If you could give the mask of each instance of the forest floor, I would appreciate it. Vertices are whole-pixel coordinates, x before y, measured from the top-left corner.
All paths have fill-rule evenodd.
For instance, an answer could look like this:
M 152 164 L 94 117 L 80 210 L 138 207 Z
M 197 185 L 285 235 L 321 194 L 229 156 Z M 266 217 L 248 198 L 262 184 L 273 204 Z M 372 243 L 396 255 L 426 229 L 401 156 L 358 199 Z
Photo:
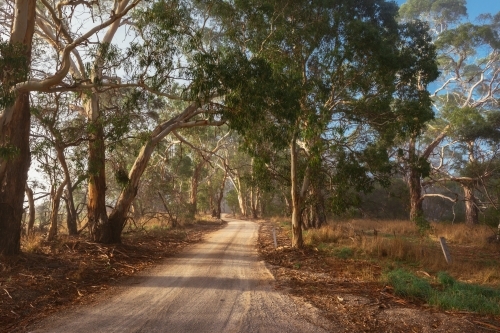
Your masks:
M 324 316 L 333 322 L 343 332 L 500 332 L 500 318 L 493 316 L 483 316 L 466 312 L 441 311 L 418 301 L 412 301 L 395 296 L 392 288 L 379 281 L 384 268 L 375 260 L 344 259 L 332 256 L 309 245 L 302 251 L 290 249 L 290 237 L 288 229 L 268 221 L 260 221 L 259 251 L 277 281 L 275 287 L 311 304 L 322 311 Z M 273 227 L 276 231 L 277 248 L 275 249 L 273 237 Z
M 105 245 L 88 242 L 84 237 L 72 237 L 62 236 L 58 241 L 51 243 L 38 242 L 30 249 L 24 248 L 21 255 L 14 257 L 0 257 L 0 332 L 24 332 L 28 325 L 72 305 L 91 303 L 101 294 L 111 290 L 114 286 L 140 271 L 152 266 L 177 253 L 188 245 L 200 242 L 207 233 L 218 230 L 225 225 L 219 221 L 205 220 L 179 228 L 172 229 L 160 228 L 130 232 L 123 235 L 123 243 L 119 245 Z

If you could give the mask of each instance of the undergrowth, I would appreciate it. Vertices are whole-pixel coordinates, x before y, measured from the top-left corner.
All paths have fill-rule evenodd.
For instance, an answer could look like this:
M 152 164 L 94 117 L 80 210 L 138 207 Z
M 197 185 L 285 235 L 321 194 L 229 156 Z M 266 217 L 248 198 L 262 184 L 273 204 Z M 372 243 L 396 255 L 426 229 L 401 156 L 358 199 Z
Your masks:
M 436 306 L 444 310 L 455 310 L 475 312 L 482 314 L 500 315 L 500 290 L 492 288 L 457 281 L 444 271 L 437 274 L 436 282 L 433 286 L 428 279 L 421 278 L 403 269 L 397 269 L 387 273 L 385 277 L 387 281 L 394 289 L 395 294 L 406 298 L 422 300 L 431 305 Z
M 389 272 L 385 276 L 386 281 L 393 286 L 396 294 L 411 299 L 417 299 L 445 310 L 457 310 L 487 314 L 500 315 L 500 289 L 495 289 L 500 283 L 500 262 L 497 257 L 500 246 L 490 241 L 492 230 L 486 226 L 469 227 L 464 224 L 431 223 L 429 228 L 425 233 L 409 221 L 383 221 L 363 219 L 330 223 L 318 229 L 304 230 L 304 244 L 332 258 L 353 259 L 345 263 L 347 270 L 354 269 L 353 274 L 364 279 L 363 275 L 356 263 L 366 261 L 378 265 Z M 439 237 L 445 237 L 448 243 L 453 261 L 450 265 L 445 260 L 438 241 Z M 274 220 L 276 226 L 280 227 L 291 237 L 290 222 L 285 219 Z M 367 277 L 373 281 L 380 281 L 380 277 L 372 274 Z M 436 278 L 420 278 L 421 274 Z

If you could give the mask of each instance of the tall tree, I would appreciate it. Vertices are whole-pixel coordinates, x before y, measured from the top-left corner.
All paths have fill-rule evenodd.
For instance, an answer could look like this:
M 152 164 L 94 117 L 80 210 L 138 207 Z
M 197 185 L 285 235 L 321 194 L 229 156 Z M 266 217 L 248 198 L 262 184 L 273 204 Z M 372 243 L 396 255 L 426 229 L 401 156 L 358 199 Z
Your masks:
M 56 10 L 49 2 L 42 0 L 42 5 L 38 6 L 35 0 L 15 0 L 8 2 L 2 2 L 7 18 L 11 23 L 11 30 L 9 43 L 2 42 L 2 63 L 4 69 L 12 66 L 13 70 L 2 72 L 2 102 L 0 106 L 4 109 L 0 118 L 0 136 L 2 152 L 0 159 L 0 231 L 0 253 L 7 254 L 15 254 L 20 252 L 20 235 L 24 189 L 30 162 L 29 149 L 29 138 L 30 118 L 29 91 L 47 91 L 62 88 L 56 86 L 61 84 L 69 70 L 76 65 L 71 57 L 77 52 L 76 47 L 87 43 L 89 38 L 128 13 L 130 9 L 136 6 L 138 2 L 133 2 L 84 33 L 75 36 L 68 33 L 67 29 L 68 25 L 61 21 L 64 13 L 83 3 L 63 2 L 59 3 Z M 32 40 L 35 29 L 35 23 L 46 25 L 52 22 L 51 31 L 41 33 L 49 38 L 56 37 L 54 41 L 61 61 L 57 63 L 56 70 L 41 77 L 35 74 L 28 74 L 32 61 Z M 78 90 L 74 85 L 71 89 Z
M 409 149 L 409 181 L 411 196 L 411 217 L 423 216 L 422 203 L 425 197 L 440 196 L 452 201 L 457 199 L 453 196 L 445 196 L 441 194 L 422 194 L 422 176 L 432 176 L 425 184 L 443 183 L 449 181 L 455 181 L 461 183 L 466 209 L 466 222 L 472 225 L 478 223 L 478 205 L 475 195 L 480 178 L 485 179 L 486 174 L 473 178 L 457 173 L 467 168 L 467 164 L 474 164 L 477 156 L 481 155 L 484 145 L 478 144 L 477 140 L 492 140 L 496 135 L 492 127 L 496 126 L 494 121 L 487 125 L 484 120 L 496 118 L 495 114 L 498 107 L 499 81 L 498 73 L 499 63 L 498 49 L 500 45 L 499 32 L 499 15 L 482 15 L 480 24 L 476 25 L 465 20 L 467 14 L 465 0 L 441 0 L 423 1 L 409 0 L 400 9 L 401 18 L 406 21 L 418 19 L 423 19 L 429 23 L 438 55 L 440 74 L 439 83 L 432 96 L 437 117 L 424 133 L 423 140 L 419 137 L 419 133 L 414 133 L 410 140 Z M 455 154 L 443 155 L 443 151 L 457 149 Z M 479 130 L 481 123 L 486 126 Z M 428 162 L 433 162 L 430 169 Z M 467 147 L 464 151 L 461 147 Z M 455 159 L 451 156 L 460 157 Z
M 30 161 L 29 144 L 30 116 L 29 91 L 12 91 L 13 86 L 27 79 L 31 61 L 32 45 L 32 40 L 35 28 L 36 6 L 36 0 L 16 0 L 13 5 L 12 13 L 13 15 L 9 42 L 0 41 L 0 66 L 3 70 L 0 76 L 1 86 L 0 107 L 4 109 L 0 116 L 0 250 L 0 254 L 9 255 L 19 254 L 20 250 L 21 221 L 23 210 L 24 193 Z M 4 8 L 9 12 L 9 8 Z
M 238 124 L 238 118 L 228 120 L 256 143 L 272 140 L 278 149 L 287 149 L 290 156 L 290 174 L 293 247 L 302 248 L 302 212 L 311 183 L 311 175 L 321 163 L 325 150 L 330 150 L 334 167 L 339 165 L 345 177 L 354 168 L 360 172 L 350 174 L 363 177 L 370 182 L 369 171 L 381 171 L 387 167 L 382 161 L 387 159 L 385 146 L 390 143 L 394 134 L 412 123 L 416 125 L 429 118 L 430 108 L 391 108 L 391 104 L 398 93 L 416 104 L 425 103 L 426 93 L 417 91 L 415 79 L 418 72 L 424 81 L 432 80 L 433 54 L 429 48 L 417 49 L 427 44 L 425 31 L 417 25 L 399 25 L 396 21 L 397 5 L 383 1 L 345 1 L 313 2 L 305 1 L 283 2 L 262 0 L 242 3 L 212 2 L 217 5 L 213 11 L 218 15 L 229 38 L 252 57 L 264 59 L 271 64 L 275 89 L 266 86 L 267 104 L 262 106 L 265 111 L 259 119 L 258 134 L 245 123 Z M 414 59 L 420 60 L 418 67 L 413 63 Z

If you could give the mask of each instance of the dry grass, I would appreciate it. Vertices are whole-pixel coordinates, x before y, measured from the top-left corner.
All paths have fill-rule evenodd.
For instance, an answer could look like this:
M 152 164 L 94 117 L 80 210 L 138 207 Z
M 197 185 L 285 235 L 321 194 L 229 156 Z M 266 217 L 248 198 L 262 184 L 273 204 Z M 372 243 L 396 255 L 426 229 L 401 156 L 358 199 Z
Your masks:
M 325 226 L 318 229 L 313 229 L 307 230 L 304 234 L 304 240 L 305 244 L 310 244 L 308 245 L 323 243 L 338 243 L 341 238 L 343 237 L 344 233 L 342 229 L 339 225 L 333 225 L 331 226 Z
M 433 234 L 438 237 L 445 237 L 448 242 L 459 245 L 471 245 L 485 247 L 489 247 L 491 237 L 495 235 L 495 230 L 488 226 L 482 225 L 470 228 L 464 224 L 457 224 L 453 225 L 449 224 L 445 224 L 433 223 Z
M 21 247 L 23 252 L 31 253 L 35 253 L 39 252 L 42 246 L 42 243 L 41 245 L 43 239 L 41 234 L 32 234 L 21 239 Z
M 418 232 L 416 227 L 409 221 L 352 220 L 341 222 L 333 223 L 316 230 L 307 230 L 304 234 L 304 240 L 306 244 L 329 252 L 334 256 L 340 257 L 346 248 L 351 249 L 355 257 L 376 259 L 391 267 L 402 266 L 418 271 L 434 274 L 440 271 L 447 271 L 457 279 L 461 281 L 500 286 L 500 261 L 498 255 L 500 251 L 500 245 L 489 240 L 495 231 L 486 226 L 479 226 L 470 228 L 462 224 L 453 225 L 433 223 L 431 231 L 427 237 L 422 237 Z M 438 242 L 439 237 L 445 237 L 449 245 L 453 263 L 447 265 Z

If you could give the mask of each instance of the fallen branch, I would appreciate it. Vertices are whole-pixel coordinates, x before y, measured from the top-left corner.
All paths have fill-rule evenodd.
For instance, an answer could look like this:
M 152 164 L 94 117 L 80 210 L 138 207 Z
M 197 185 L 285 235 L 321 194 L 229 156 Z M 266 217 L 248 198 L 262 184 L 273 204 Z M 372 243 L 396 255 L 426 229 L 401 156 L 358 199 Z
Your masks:
M 8 291 L 6 290 L 8 289 L 3 288 L 5 289 L 3 289 L 10 299 L 12 299 L 12 297 Z

